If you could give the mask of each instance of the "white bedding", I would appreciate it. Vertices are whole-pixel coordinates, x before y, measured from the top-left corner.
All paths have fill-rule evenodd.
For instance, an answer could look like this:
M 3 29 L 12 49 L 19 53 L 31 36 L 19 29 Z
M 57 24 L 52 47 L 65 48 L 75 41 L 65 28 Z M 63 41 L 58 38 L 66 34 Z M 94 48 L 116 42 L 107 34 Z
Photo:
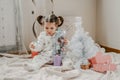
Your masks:
M 111 52 L 112 53 L 108 53 L 112 56 L 113 63 L 117 64 L 117 70 L 113 72 L 101 73 L 96 72 L 91 69 L 87 70 L 73 70 L 62 72 L 61 71 L 61 67 L 57 67 L 51 66 L 41 68 L 39 71 L 28 72 L 28 71 L 24 69 L 24 64 L 27 63 L 28 63 L 32 60 L 30 59 L 25 59 L 17 58 L 13 58 L 1 57 L 0 60 L 0 80 L 120 80 L 120 54 L 118 54 Z

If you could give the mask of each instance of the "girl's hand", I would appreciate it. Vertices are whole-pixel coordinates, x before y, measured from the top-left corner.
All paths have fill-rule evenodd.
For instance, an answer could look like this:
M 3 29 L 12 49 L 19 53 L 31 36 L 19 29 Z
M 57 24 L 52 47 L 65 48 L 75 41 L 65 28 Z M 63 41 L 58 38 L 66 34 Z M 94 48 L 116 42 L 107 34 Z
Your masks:
M 68 44 L 68 40 L 66 39 L 64 39 L 64 44 L 67 45 Z
M 30 44 L 30 48 L 35 49 L 35 46 L 32 44 Z

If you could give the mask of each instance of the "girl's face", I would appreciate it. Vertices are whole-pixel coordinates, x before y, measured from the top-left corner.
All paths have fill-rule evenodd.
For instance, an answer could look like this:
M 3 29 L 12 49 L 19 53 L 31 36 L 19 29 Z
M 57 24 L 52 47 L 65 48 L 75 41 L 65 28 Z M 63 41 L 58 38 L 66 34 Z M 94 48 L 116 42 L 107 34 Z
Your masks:
M 46 22 L 45 25 L 45 30 L 47 34 L 48 35 L 53 36 L 55 34 L 57 27 L 55 23 Z

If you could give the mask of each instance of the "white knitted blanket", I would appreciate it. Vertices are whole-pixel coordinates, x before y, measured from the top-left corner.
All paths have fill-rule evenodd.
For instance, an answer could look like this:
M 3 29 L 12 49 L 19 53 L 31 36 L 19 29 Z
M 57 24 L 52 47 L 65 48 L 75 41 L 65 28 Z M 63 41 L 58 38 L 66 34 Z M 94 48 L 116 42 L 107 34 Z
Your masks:
M 32 59 L 27 59 L 17 58 L 19 57 L 15 58 L 0 57 L 0 80 L 120 80 L 120 75 L 119 77 L 120 71 L 120 54 L 116 54 L 111 52 L 112 53 L 108 53 L 112 56 L 112 59 L 113 63 L 117 64 L 117 70 L 113 72 L 101 73 L 96 72 L 91 69 L 87 70 L 75 70 L 63 71 L 62 72 L 61 67 L 50 66 L 44 67 L 37 71 L 34 71 L 30 72 L 24 69 L 24 65 L 25 63 L 29 63 L 31 60 Z

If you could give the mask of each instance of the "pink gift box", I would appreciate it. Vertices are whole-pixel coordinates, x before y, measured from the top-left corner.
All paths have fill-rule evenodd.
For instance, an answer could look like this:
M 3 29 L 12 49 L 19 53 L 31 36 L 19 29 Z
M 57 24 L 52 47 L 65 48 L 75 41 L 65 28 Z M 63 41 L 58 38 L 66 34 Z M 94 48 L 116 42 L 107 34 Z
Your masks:
M 116 65 L 114 64 L 94 64 L 93 67 L 94 70 L 99 72 L 112 71 L 116 70 Z
M 109 55 L 103 55 L 104 63 L 109 64 L 112 62 L 111 56 Z
M 107 64 L 112 62 L 111 57 L 110 55 L 104 55 L 100 52 L 98 52 L 95 56 L 89 59 L 89 60 L 92 65 L 95 64 L 105 64 L 106 63 Z

